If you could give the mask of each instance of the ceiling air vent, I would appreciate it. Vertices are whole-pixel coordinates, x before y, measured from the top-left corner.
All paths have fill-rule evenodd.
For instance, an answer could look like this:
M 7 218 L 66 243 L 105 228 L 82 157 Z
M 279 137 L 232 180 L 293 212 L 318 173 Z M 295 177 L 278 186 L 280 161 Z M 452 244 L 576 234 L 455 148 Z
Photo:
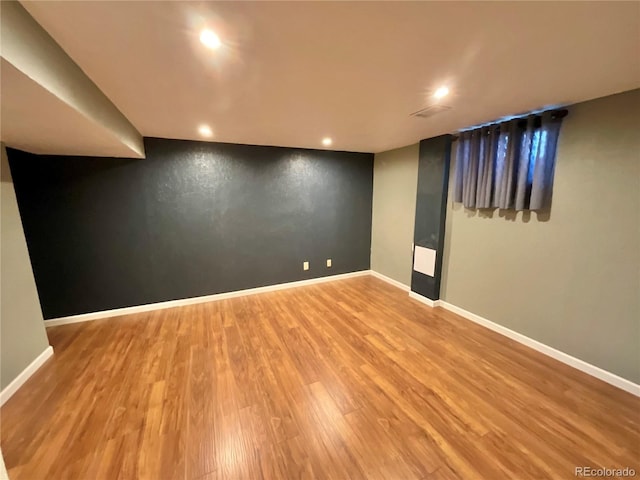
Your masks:
M 449 110 L 453 107 L 439 104 L 433 104 L 423 109 L 413 113 L 410 116 L 422 118 L 428 118 L 439 113 Z

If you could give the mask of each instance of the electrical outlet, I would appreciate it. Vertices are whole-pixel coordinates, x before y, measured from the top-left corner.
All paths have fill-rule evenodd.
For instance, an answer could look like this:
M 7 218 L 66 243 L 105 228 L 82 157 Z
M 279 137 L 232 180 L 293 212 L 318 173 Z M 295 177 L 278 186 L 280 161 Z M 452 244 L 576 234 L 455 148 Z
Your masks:
M 310 262 L 307 261 L 303 262 L 303 270 L 305 270 L 305 271 L 309 270 L 309 263 Z
M 326 263 L 327 268 L 331 268 L 332 266 L 332 259 L 328 259 L 327 258 Z

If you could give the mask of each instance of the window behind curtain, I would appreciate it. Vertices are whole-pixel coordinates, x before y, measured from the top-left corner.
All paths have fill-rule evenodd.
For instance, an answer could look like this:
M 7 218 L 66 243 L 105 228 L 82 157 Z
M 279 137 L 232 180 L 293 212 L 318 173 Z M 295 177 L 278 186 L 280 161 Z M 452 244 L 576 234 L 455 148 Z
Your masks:
M 546 112 L 523 119 L 516 119 L 501 123 L 461 132 L 457 152 L 457 156 L 454 201 L 463 203 L 466 208 L 493 208 L 523 210 L 539 210 L 548 208 L 551 200 L 557 143 L 562 119 L 568 113 L 564 110 Z

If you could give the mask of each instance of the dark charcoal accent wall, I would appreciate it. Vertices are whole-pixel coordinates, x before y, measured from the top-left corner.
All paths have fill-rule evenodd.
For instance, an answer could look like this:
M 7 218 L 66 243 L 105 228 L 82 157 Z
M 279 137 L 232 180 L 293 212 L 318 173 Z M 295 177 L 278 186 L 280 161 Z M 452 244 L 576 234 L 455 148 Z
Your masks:
M 438 137 L 422 140 L 419 146 L 419 156 L 418 179 L 415 226 L 414 231 L 414 245 L 436 250 L 436 261 L 434 277 L 412 270 L 411 290 L 433 300 L 439 300 L 443 258 L 446 211 L 452 135 L 443 135 Z
M 219 293 L 367 269 L 370 261 L 373 155 L 367 154 L 146 138 L 145 145 L 147 156 L 145 160 L 58 156 L 39 156 L 8 148 L 10 164 L 44 317 L 49 318 Z M 311 270 L 302 271 L 302 261 L 310 260 Z M 334 260 L 332 269 L 325 268 L 326 257 Z

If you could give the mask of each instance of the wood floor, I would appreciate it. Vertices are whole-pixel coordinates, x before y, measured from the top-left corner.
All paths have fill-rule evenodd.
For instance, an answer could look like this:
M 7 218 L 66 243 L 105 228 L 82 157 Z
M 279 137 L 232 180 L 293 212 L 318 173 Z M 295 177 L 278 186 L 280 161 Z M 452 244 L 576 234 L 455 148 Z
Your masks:
M 56 355 L 2 407 L 2 449 L 11 479 L 259 479 L 263 478 L 374 479 L 480 479 L 574 478 L 575 466 L 640 468 L 640 400 L 442 309 L 432 309 L 408 298 L 407 294 L 371 276 L 215 302 L 51 328 L 47 331 Z

